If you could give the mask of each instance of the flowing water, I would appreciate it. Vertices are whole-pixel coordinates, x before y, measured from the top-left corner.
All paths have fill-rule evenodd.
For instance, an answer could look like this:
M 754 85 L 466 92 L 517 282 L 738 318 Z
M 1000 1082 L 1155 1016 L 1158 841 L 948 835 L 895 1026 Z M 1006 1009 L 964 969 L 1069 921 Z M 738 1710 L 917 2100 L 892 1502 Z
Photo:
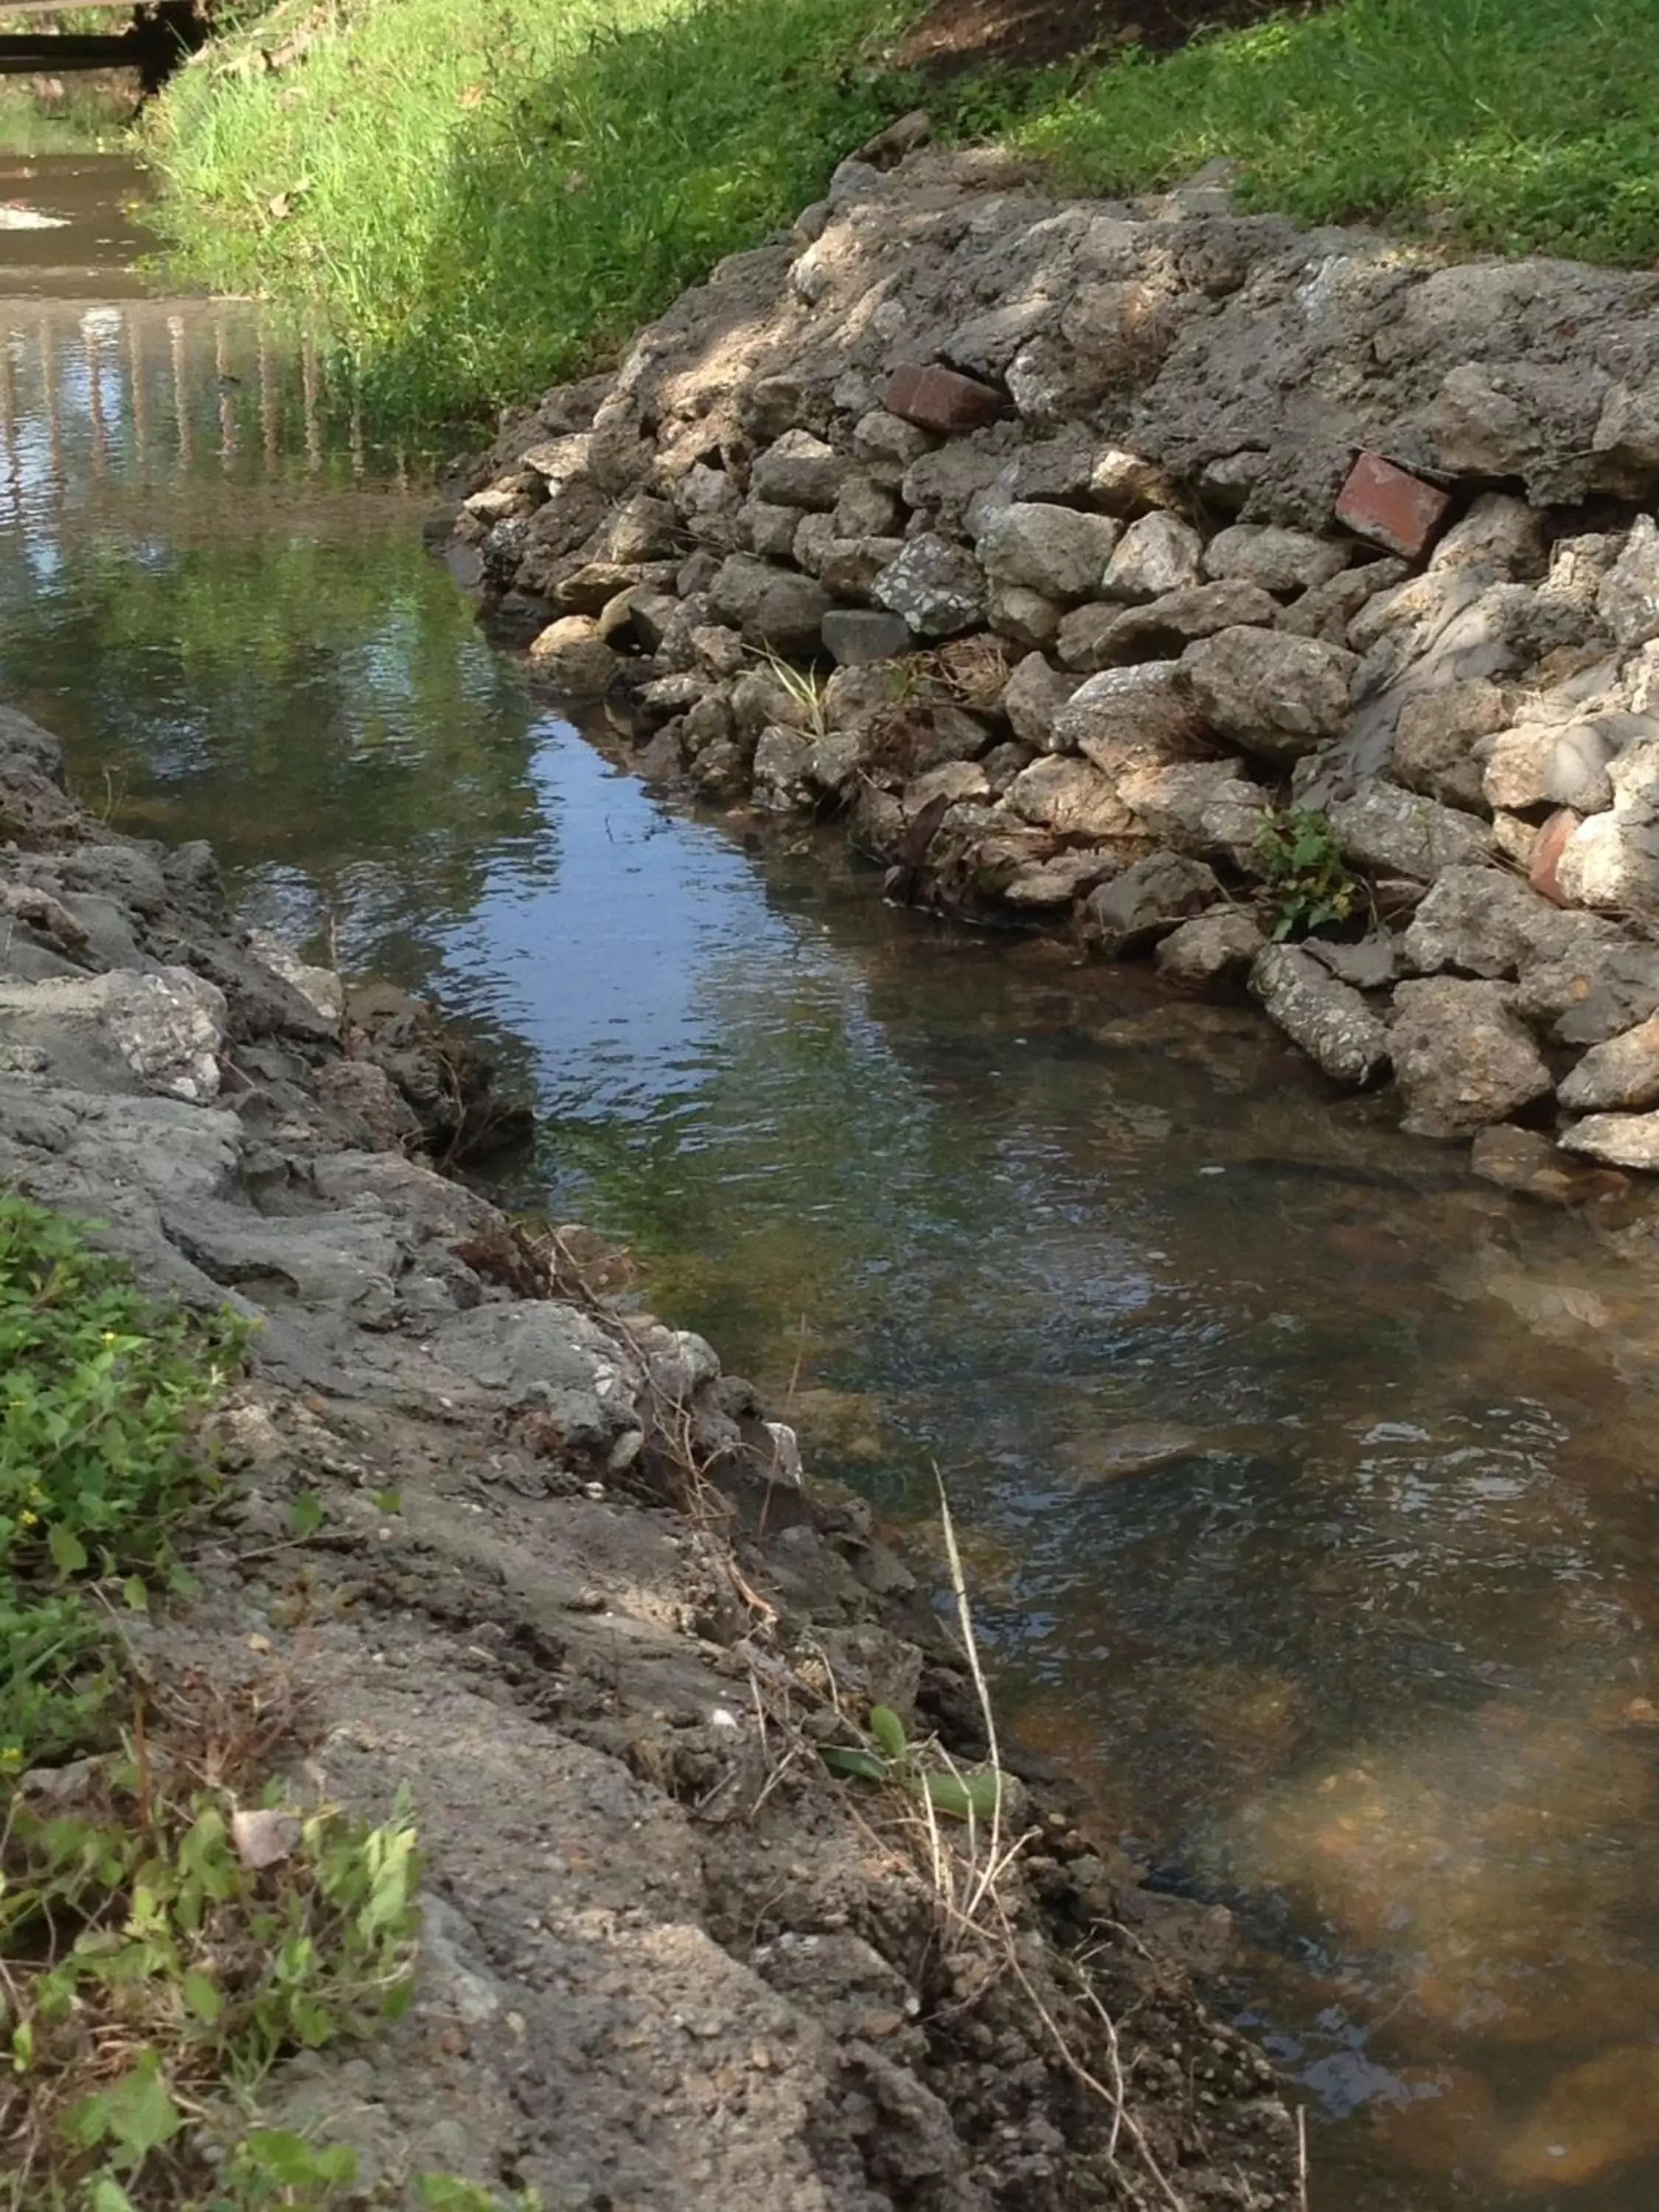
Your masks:
M 151 297 L 131 275 L 121 166 L 77 159 L 13 163 L 0 195 L 66 220 L 0 238 L 0 691 L 65 736 L 78 788 L 127 829 L 211 841 L 252 915 L 364 969 L 431 989 L 491 1035 L 541 1105 L 544 1137 L 520 1194 L 630 1238 L 653 1297 L 793 1407 L 815 1463 L 861 1486 L 896 1520 L 927 1513 L 933 1462 L 947 1471 L 1008 1707 L 1024 1737 L 1078 1775 L 1100 1821 L 1151 1856 L 1163 1880 L 1233 1904 L 1247 1941 L 1232 2001 L 1304 2088 L 1316 2118 L 1314 2212 L 1651 2212 L 1659 2188 L 1659 1470 L 1653 1446 L 1659 1276 L 1613 1255 L 1589 1225 L 1520 1207 L 1468 1178 L 1459 1156 L 1400 1139 L 1376 1103 L 1333 1099 L 1245 1009 L 1172 1003 L 1143 971 L 1078 966 L 1053 946 L 969 936 L 890 910 L 827 837 L 767 836 L 660 807 L 530 697 L 419 544 L 423 497 L 397 458 L 329 433 L 321 371 L 240 306 Z

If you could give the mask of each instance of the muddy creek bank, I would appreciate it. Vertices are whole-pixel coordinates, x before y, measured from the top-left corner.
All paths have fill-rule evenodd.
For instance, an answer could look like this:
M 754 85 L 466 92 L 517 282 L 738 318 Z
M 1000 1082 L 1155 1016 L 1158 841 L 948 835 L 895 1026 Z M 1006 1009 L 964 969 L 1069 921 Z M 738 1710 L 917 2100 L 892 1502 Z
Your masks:
M 801 1427 L 811 1465 L 846 1476 L 893 1519 L 925 1508 L 931 1458 L 949 1470 L 1006 1687 L 1024 1731 L 1084 1778 L 1102 1830 L 1133 1839 L 1175 1880 L 1235 1903 L 1255 1948 L 1237 2002 L 1337 2124 L 1314 2131 L 1322 2187 L 1370 2211 L 1474 2204 L 1645 2212 L 1656 2167 L 1621 2118 L 1650 2018 L 1652 1502 L 1644 1446 L 1654 1306 L 1640 1270 L 1591 1223 L 1521 1209 L 1325 1087 L 1242 1006 L 1178 1005 L 1138 970 L 1079 970 L 1062 957 L 892 914 L 832 844 L 662 810 L 538 704 L 477 635 L 441 570 L 427 564 L 395 462 L 324 438 L 307 368 L 235 312 L 152 302 L 138 376 L 126 317 L 12 313 L 11 501 L 0 582 L 0 683 L 67 739 L 76 787 L 116 824 L 173 840 L 210 836 L 244 911 L 344 964 L 431 990 L 488 1033 L 543 1109 L 543 1154 L 516 1195 L 589 1218 L 639 1252 L 653 1308 L 703 1332 Z

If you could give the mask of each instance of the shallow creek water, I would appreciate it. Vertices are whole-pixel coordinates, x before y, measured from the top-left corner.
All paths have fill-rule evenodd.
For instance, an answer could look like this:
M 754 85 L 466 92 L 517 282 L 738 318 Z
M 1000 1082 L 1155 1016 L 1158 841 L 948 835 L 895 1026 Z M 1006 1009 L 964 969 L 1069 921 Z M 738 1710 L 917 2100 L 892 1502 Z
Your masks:
M 656 1303 L 791 1404 L 815 1464 L 861 1486 L 896 1520 L 926 1515 L 934 1462 L 948 1476 L 1011 1717 L 1079 1778 L 1100 1820 L 1150 1856 L 1166 1881 L 1234 1905 L 1248 1942 L 1231 2000 L 1305 2090 L 1315 2118 L 1313 2212 L 1652 2212 L 1659 2183 L 1659 1473 L 1653 1445 L 1659 1280 L 1613 1259 L 1588 1225 L 1514 1206 L 1466 1176 L 1460 1156 L 1401 1139 L 1375 1103 L 1335 1100 L 1245 1009 L 1173 1003 L 1145 972 L 1077 966 L 1054 947 L 965 935 L 890 909 L 828 837 L 768 836 L 660 807 L 531 698 L 419 544 L 423 495 L 392 456 L 328 434 L 319 370 L 239 306 L 141 296 L 118 163 L 0 160 L 0 197 L 66 217 L 63 230 L 0 233 L 0 692 L 64 735 L 77 787 L 123 828 L 211 841 L 247 910 L 341 960 L 430 990 L 494 1036 L 545 1116 L 541 1149 L 517 1194 L 629 1237 Z

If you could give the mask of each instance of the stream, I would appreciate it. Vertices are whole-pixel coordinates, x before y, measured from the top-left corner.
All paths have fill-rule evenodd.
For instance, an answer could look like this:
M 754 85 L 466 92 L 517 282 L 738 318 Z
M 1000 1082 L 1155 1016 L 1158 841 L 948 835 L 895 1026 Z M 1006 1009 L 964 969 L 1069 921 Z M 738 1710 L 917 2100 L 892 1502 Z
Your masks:
M 1520 1205 L 1469 1177 L 1462 1152 L 1401 1138 L 1378 1101 L 1337 1099 L 1247 1006 L 1173 1000 L 1145 969 L 1078 965 L 1062 947 L 957 931 L 887 907 L 833 832 L 787 835 L 659 805 L 532 696 L 422 545 L 422 467 L 335 430 L 322 366 L 242 304 L 158 296 L 134 270 L 136 171 L 110 156 L 0 156 L 0 202 L 56 218 L 54 228 L 0 228 L 0 693 L 65 738 L 76 789 L 125 830 L 210 841 L 247 915 L 340 963 L 428 992 L 488 1035 L 540 1108 L 542 1139 L 512 1196 L 628 1241 L 657 1309 L 703 1332 L 800 1426 L 811 1465 L 860 1486 L 894 1522 L 926 1523 L 937 1464 L 948 1482 L 1010 1723 L 1076 1777 L 1097 1821 L 1152 1863 L 1159 1882 L 1231 1905 L 1245 1940 L 1230 1997 L 1310 2106 L 1315 2212 L 1650 2212 L 1659 2197 L 1659 1290 L 1582 1221 Z

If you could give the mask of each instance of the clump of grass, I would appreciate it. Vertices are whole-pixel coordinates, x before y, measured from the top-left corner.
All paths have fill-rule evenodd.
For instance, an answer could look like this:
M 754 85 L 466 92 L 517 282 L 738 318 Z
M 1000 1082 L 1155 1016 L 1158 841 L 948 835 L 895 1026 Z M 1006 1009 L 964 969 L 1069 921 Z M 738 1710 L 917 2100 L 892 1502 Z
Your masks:
M 5 1419 L 0 1428 L 0 1776 L 79 1746 L 96 1726 L 113 1680 L 108 1601 L 143 1607 L 149 1583 L 169 1574 L 174 1527 L 213 1488 L 213 1473 L 192 1440 L 197 1414 L 219 1394 L 247 1345 L 247 1326 L 233 1317 L 159 1308 L 142 1295 L 122 1264 L 94 1250 L 74 1224 L 15 1195 L 0 1191 L 0 1375 L 3 1375 Z
M 1160 61 L 1134 58 L 1028 89 L 1024 113 L 1009 126 L 1016 143 L 1057 160 L 1063 178 L 1078 189 L 1117 193 L 1176 181 L 1218 156 L 1242 163 L 1244 200 L 1313 222 L 1364 220 L 1427 232 L 1463 248 L 1504 252 L 1552 252 L 1604 262 L 1644 264 L 1659 255 L 1659 35 L 1650 0 L 1336 0 L 1337 4 L 1199 41 Z
M 352 359 L 369 410 L 408 422 L 470 416 L 596 364 L 725 253 L 752 245 L 820 190 L 834 162 L 903 105 L 913 88 L 880 75 L 884 47 L 920 8 L 914 0 L 362 0 L 322 21 L 283 7 L 179 78 L 150 114 L 146 147 L 167 189 L 162 211 L 188 272 L 217 288 L 258 289 L 316 315 Z M 264 68 L 259 54 L 294 52 L 287 67 Z

